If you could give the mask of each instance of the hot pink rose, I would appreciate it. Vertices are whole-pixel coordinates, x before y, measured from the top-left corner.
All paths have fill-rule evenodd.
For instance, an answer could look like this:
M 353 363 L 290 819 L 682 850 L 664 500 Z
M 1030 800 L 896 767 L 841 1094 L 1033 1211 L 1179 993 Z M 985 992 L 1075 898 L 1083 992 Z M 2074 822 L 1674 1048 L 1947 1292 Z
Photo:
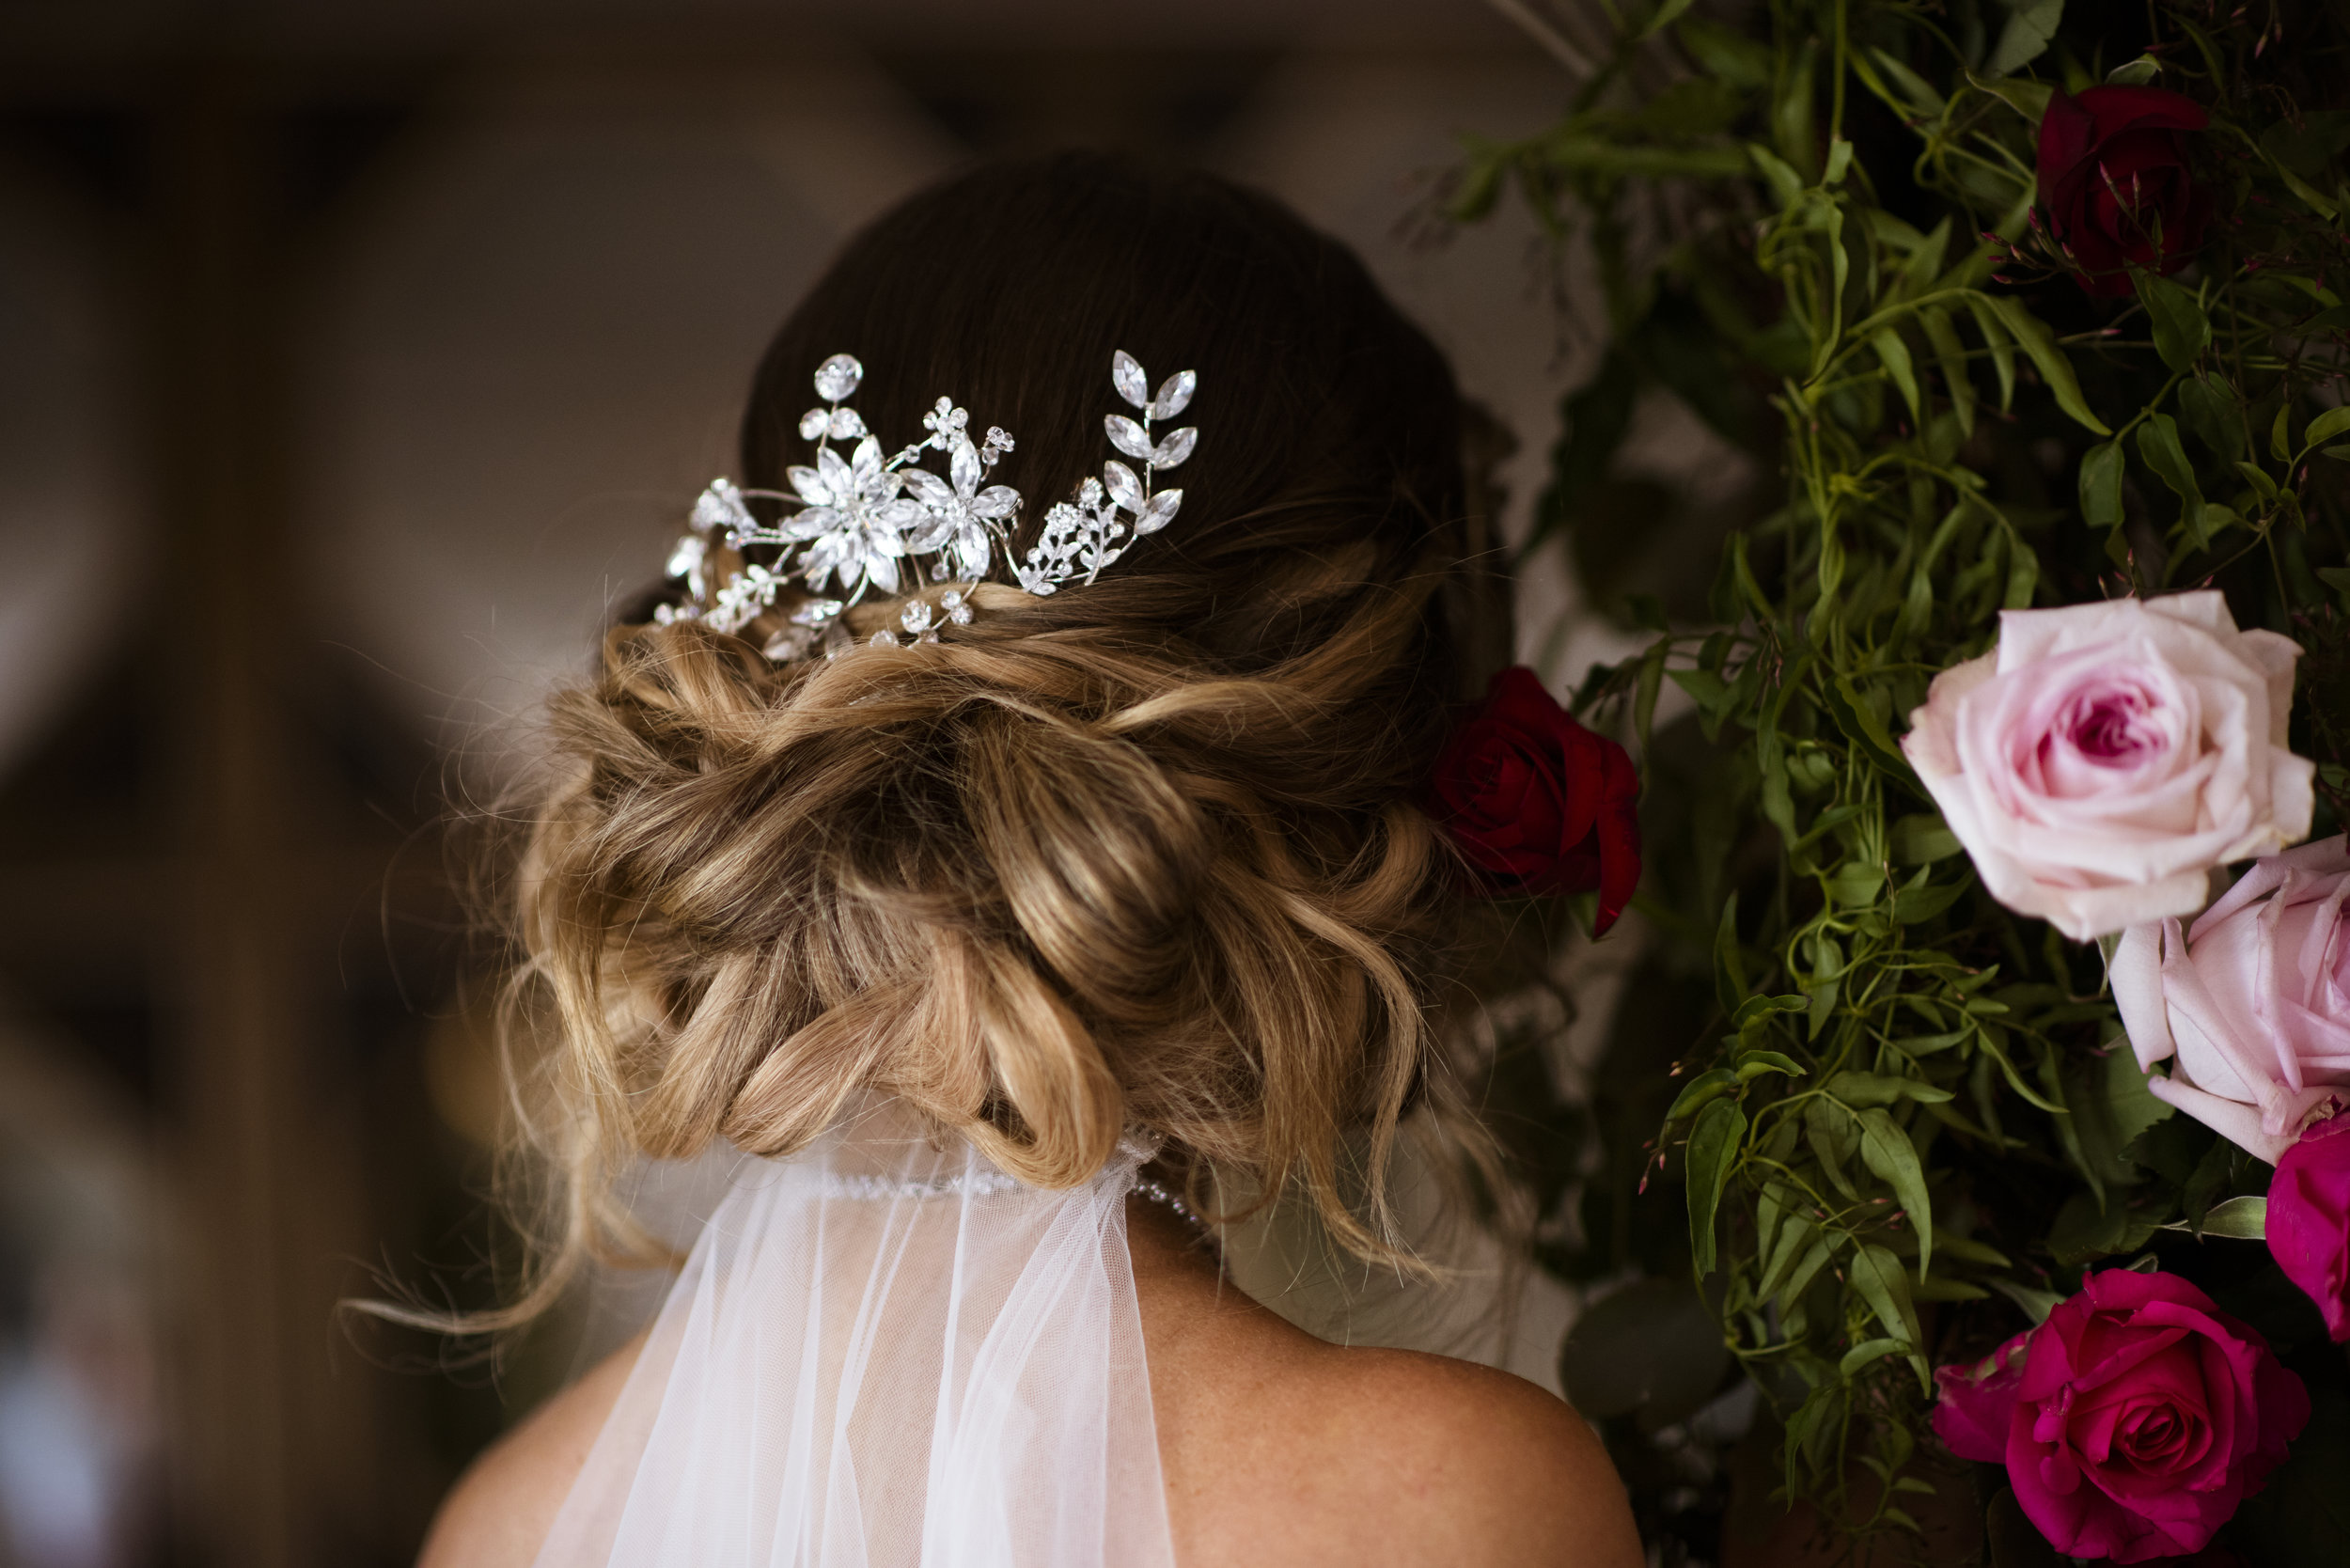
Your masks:
M 2004 1464 L 2020 1508 L 2060 1553 L 2133 1563 L 2198 1553 L 2278 1466 L 2310 1417 L 2310 1399 L 2300 1380 L 2281 1366 L 2257 1331 L 2218 1310 L 2201 1292 L 2176 1276 L 2111 1269 L 2093 1275 L 2041 1325 L 2013 1339 L 1979 1368 L 1942 1367 L 1935 1429 L 1961 1458 Z
M 2296 644 L 2270 631 L 2238 631 L 2219 592 L 2210 591 L 2003 613 L 1997 650 L 1938 675 L 1902 745 L 1993 897 L 2021 914 L 2042 917 L 2077 941 L 2202 906 L 2209 867 L 2280 849 L 2307 833 L 2313 807 L 2312 763 L 2285 749 Z
M 2170 1074 L 2150 1076 L 2150 1090 L 2264 1160 L 2277 1164 L 2310 1121 L 2350 1101 L 2350 927 L 2343 905 L 2350 895 L 2350 843 L 2340 836 L 2262 859 L 2183 933 L 2176 918 L 2132 926 L 2115 950 L 2110 967 L 2113 995 L 2141 1068 L 2171 1058 Z
M 2266 1239 L 2273 1256 L 2283 1272 L 2318 1305 L 2333 1341 L 2350 1341 L 2350 1116 L 2338 1116 L 2313 1124 L 2280 1159 L 2267 1195 Z

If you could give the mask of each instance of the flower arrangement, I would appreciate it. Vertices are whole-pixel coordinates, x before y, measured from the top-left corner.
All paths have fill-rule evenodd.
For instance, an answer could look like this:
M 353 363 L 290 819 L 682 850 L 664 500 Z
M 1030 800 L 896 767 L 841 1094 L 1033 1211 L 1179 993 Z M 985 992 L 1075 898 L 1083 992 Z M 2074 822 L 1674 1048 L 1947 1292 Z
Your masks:
M 1637 1314 L 1589 1310 L 1567 1349 L 1569 1389 L 1604 1424 L 1666 1561 L 1715 1556 L 1738 1442 L 1768 1451 L 1780 1500 L 1852 1535 L 1941 1541 L 1927 1521 L 1962 1517 L 1998 1562 L 2009 1519 L 2067 1555 L 2125 1563 L 2229 1551 L 2254 1564 L 2329 1560 L 2350 1396 L 2350 20 L 2320 1 L 1780 0 L 1747 10 L 1633 0 L 1557 126 L 1524 142 L 1475 142 L 1438 198 L 1453 223 L 1519 199 L 1604 292 L 1607 337 L 1593 378 L 1570 393 L 1531 549 L 1565 548 L 1598 598 L 1655 635 L 1640 656 L 1592 672 L 1571 706 L 1631 742 L 1642 782 L 1644 955 L 1590 1094 L 1597 1152 L 1560 1139 L 1542 1191 L 1568 1193 L 1545 1261 L 1583 1281 L 1650 1292 Z M 1634 404 L 1672 398 L 1750 460 L 1753 483 L 1729 506 L 1682 503 L 1619 462 Z M 1576 1372 L 1646 1356 L 1710 1371 L 1576 1390 Z M 1721 1412 L 1751 1396 L 1762 1412 L 1739 1439 Z M 1668 1346 L 1665 1322 L 1706 1325 Z

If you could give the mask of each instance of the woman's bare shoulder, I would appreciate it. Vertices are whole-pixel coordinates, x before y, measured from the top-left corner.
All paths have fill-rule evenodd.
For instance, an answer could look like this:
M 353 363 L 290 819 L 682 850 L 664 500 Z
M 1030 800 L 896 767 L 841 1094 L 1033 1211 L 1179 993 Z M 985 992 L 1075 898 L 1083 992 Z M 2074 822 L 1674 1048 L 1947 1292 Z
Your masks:
M 625 1384 L 644 1342 L 642 1334 L 546 1403 L 487 1450 L 464 1473 L 444 1501 L 423 1547 L 417 1568 L 527 1568 L 536 1556 Z
M 1476 1564 L 1481 1567 L 1639 1568 L 1643 1556 L 1621 1481 L 1590 1427 L 1557 1396 L 1510 1373 L 1446 1356 L 1408 1351 L 1338 1349 L 1313 1373 L 1325 1412 L 1322 1450 L 1337 1457 L 1335 1475 L 1366 1526 L 1364 1562 Z

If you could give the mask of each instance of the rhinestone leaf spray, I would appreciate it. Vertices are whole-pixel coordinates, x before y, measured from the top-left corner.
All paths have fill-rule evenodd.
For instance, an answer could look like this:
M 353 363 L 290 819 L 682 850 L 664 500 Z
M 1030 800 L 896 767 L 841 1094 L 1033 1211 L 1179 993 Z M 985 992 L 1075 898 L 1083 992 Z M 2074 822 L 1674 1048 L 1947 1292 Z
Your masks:
M 1045 514 L 1041 535 L 1023 559 L 1010 552 L 1024 497 L 1010 486 L 987 482 L 1015 440 L 997 426 L 974 444 L 968 412 L 943 396 L 922 420 L 929 435 L 888 457 L 849 400 L 862 383 L 865 368 L 845 353 L 826 359 L 812 378 L 822 406 L 811 408 L 797 424 L 802 438 L 817 443 L 814 464 L 788 469 L 791 491 L 744 490 L 724 478 L 714 480 L 697 501 L 666 564 L 667 576 L 682 588 L 682 602 L 655 609 L 657 622 L 697 621 L 735 635 L 771 612 L 794 579 L 805 594 L 763 645 L 764 655 L 777 662 L 840 653 L 854 644 L 843 617 L 867 595 L 910 595 L 895 629 L 873 633 L 874 645 L 936 642 L 940 626 L 972 621 L 970 587 L 995 575 L 1033 595 L 1048 595 L 1073 581 L 1089 583 L 1139 538 L 1164 528 L 1181 508 L 1182 490 L 1156 488 L 1156 475 L 1183 463 L 1198 444 L 1196 427 L 1154 435 L 1153 425 L 1182 414 L 1197 388 L 1196 373 L 1184 369 L 1152 391 L 1141 366 L 1121 350 L 1112 356 L 1112 384 L 1139 417 L 1109 414 L 1104 429 L 1112 446 L 1140 468 L 1116 459 Z M 747 503 L 757 498 L 787 509 L 773 525 L 760 523 Z M 931 450 L 945 455 L 945 477 L 913 465 Z

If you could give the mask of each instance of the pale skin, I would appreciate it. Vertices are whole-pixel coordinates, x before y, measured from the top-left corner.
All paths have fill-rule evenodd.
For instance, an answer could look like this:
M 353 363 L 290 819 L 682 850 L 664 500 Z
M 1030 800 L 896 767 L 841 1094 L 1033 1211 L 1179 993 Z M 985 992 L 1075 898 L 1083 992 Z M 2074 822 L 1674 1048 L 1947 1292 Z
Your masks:
M 1412 1352 L 1334 1346 L 1302 1332 L 1225 1283 L 1180 1219 L 1138 1200 L 1130 1205 L 1131 1247 L 1176 1560 L 1185 1568 L 1630 1568 L 1644 1559 L 1618 1478 L 1590 1428 L 1555 1396 L 1517 1377 L 1452 1358 Z M 532 1415 L 479 1460 L 448 1495 L 417 1568 L 528 1568 L 634 1361 L 641 1336 Z

